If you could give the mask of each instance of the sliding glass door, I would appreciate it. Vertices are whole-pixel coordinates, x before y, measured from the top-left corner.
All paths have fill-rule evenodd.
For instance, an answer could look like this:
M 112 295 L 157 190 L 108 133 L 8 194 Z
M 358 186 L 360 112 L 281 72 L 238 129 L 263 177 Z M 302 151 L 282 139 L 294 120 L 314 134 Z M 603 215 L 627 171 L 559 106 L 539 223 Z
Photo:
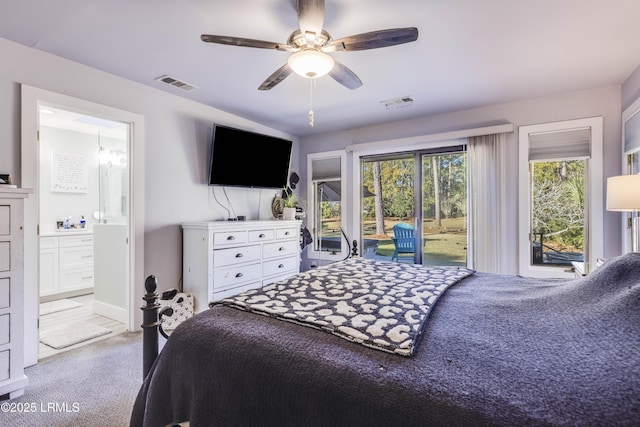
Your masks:
M 363 159 L 362 164 L 362 173 L 363 187 L 361 200 L 362 214 L 361 218 L 363 242 L 362 254 L 366 258 L 384 259 L 402 262 L 417 262 L 417 255 L 410 243 L 406 243 L 405 247 L 398 251 L 394 233 L 394 227 L 402 227 L 407 230 L 414 230 L 416 222 L 415 211 L 415 159 L 413 154 L 403 154 L 395 156 L 379 156 Z
M 422 235 L 423 245 L 422 249 L 423 257 L 422 263 L 426 265 L 444 265 L 467 266 L 467 182 L 466 151 L 456 151 L 447 153 L 424 154 L 421 161 L 422 167 Z
M 467 266 L 467 199 L 466 154 L 463 146 L 444 149 L 362 158 L 361 173 L 363 188 L 361 195 L 361 218 L 363 242 L 363 257 L 397 262 L 418 263 L 426 265 L 452 265 Z

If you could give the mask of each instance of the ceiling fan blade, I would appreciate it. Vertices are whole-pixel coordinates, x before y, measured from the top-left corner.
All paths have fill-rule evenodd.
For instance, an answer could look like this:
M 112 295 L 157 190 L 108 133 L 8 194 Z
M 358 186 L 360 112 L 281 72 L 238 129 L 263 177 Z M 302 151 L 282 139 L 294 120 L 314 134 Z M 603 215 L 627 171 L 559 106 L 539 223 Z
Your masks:
M 335 64 L 333 68 L 329 73 L 330 76 L 338 82 L 349 89 L 353 90 L 359 88 L 363 84 L 356 74 L 343 64 L 335 60 Z
M 259 86 L 258 90 L 269 90 L 271 89 L 281 82 L 292 73 L 292 69 L 287 65 L 289 64 L 285 64 L 277 70 L 271 75 Z
M 308 46 L 312 47 L 320 36 L 323 28 L 325 12 L 325 0 L 297 0 L 296 5 L 300 29 L 303 35 L 307 36 Z
M 326 52 L 338 51 L 342 50 L 347 51 L 355 51 L 373 49 L 397 45 L 415 41 L 418 37 L 418 30 L 414 27 L 408 27 L 406 28 L 398 28 L 382 30 L 359 34 L 350 36 L 335 40 L 330 43 L 322 50 Z
M 290 50 L 289 45 L 274 42 L 259 40 L 244 38 L 229 36 L 202 34 L 200 39 L 204 42 L 214 43 L 227 45 L 267 49 L 286 50 Z

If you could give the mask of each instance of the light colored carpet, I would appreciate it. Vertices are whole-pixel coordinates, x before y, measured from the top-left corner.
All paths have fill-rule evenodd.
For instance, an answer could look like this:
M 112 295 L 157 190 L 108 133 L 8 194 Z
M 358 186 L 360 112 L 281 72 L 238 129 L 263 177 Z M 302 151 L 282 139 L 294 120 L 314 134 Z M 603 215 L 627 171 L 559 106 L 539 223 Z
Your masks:
M 82 304 L 68 299 L 61 299 L 40 304 L 40 314 L 41 316 L 53 313 L 71 309 L 79 307 L 82 307 Z
M 111 333 L 111 330 L 85 321 L 79 321 L 45 331 L 40 333 L 40 342 L 56 349 L 60 349 L 104 335 Z
M 63 427 L 89 426 L 94 427 L 129 427 L 129 421 L 134 401 L 143 379 L 142 332 L 124 332 L 82 347 L 48 357 L 37 364 L 24 370 L 29 382 L 23 396 L 10 401 L 17 404 L 21 408 L 34 408 L 34 413 L 25 409 L 21 412 L 0 412 L 0 426 Z

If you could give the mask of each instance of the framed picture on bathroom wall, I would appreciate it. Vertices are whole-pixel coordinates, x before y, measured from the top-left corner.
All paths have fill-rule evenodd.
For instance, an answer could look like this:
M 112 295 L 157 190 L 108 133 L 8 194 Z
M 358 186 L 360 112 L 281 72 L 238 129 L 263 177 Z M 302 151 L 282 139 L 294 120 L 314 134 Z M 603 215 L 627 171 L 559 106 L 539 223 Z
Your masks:
M 88 156 L 83 153 L 78 153 L 54 151 L 51 154 L 51 192 L 88 193 Z

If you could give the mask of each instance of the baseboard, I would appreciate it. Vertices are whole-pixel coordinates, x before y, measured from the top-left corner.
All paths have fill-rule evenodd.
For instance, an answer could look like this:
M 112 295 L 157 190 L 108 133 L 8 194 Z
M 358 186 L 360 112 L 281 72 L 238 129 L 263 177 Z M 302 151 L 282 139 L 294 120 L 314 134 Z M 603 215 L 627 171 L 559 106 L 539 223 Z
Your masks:
M 119 307 L 99 301 L 94 300 L 93 305 L 94 313 L 125 324 L 127 323 L 127 313 L 125 309 L 121 307 Z
M 94 287 L 87 288 L 78 290 L 57 293 L 44 296 L 40 296 L 39 301 L 41 303 L 48 302 L 61 299 L 74 297 L 91 294 L 94 292 Z

